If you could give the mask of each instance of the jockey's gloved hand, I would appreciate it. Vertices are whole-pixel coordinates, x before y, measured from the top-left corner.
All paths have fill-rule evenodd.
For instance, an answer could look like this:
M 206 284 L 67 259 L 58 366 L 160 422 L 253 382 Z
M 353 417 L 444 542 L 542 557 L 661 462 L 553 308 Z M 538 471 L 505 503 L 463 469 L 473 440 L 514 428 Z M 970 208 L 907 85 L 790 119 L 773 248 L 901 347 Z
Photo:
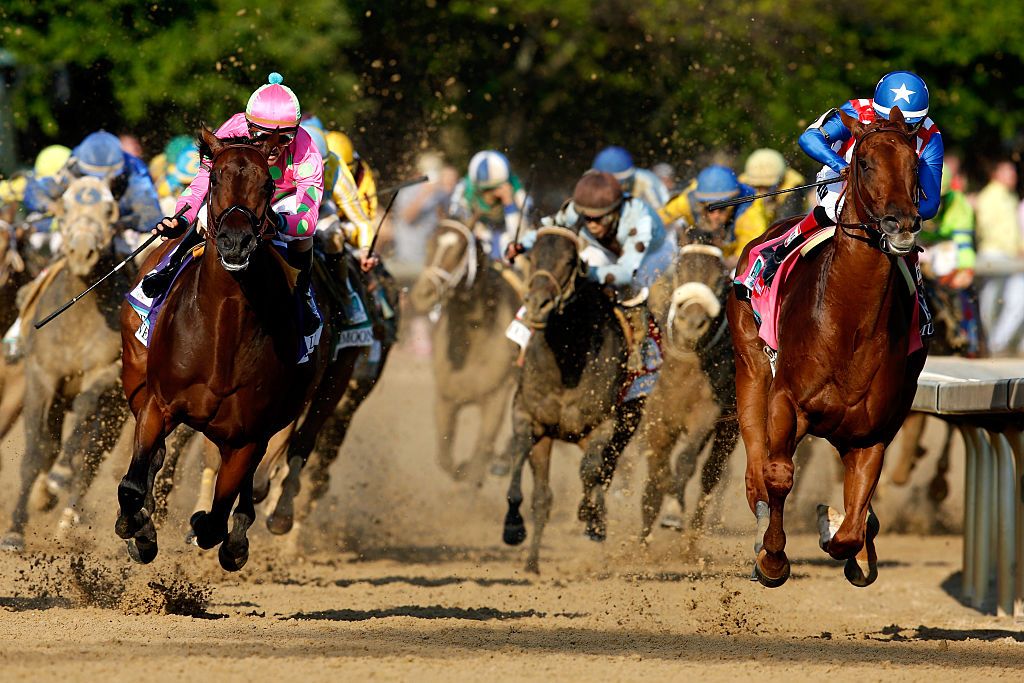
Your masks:
M 371 252 L 367 247 L 359 250 L 360 269 L 364 272 L 369 272 L 381 262 L 375 253 Z
M 154 226 L 153 233 L 157 234 L 164 239 L 174 239 L 182 236 L 188 230 L 189 222 L 184 216 L 172 216 L 164 218 Z
M 271 207 L 267 207 L 267 219 L 276 227 L 278 231 L 284 231 L 287 227 L 285 215 L 277 212 Z
M 526 252 L 526 250 L 523 244 L 514 241 L 507 246 L 505 256 L 509 263 L 513 265 L 517 256 Z

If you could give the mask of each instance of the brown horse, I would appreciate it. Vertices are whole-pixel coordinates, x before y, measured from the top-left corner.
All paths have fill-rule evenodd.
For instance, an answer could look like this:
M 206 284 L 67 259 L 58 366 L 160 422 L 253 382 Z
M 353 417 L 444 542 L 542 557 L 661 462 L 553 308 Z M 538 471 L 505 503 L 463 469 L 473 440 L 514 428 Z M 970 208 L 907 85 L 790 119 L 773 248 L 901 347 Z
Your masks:
M 297 365 L 300 330 L 293 311 L 296 303 L 288 272 L 269 240 L 276 232 L 267 217 L 274 185 L 265 156 L 277 137 L 256 145 L 234 140 L 222 141 L 205 127 L 200 132 L 202 156 L 212 159 L 205 251 L 173 282 L 146 349 L 134 336 L 140 321 L 127 301 L 122 307 L 123 385 L 136 421 L 132 461 L 118 488 L 120 512 L 114 531 L 128 542 L 129 555 L 138 562 L 150 562 L 157 555 L 157 537 L 150 511 L 154 509 L 153 481 L 164 460 L 166 436 L 181 422 L 206 435 L 220 450 L 221 460 L 211 512 L 194 514 L 191 521 L 197 544 L 205 550 L 222 543 L 218 557 L 224 570 L 239 570 L 248 559 L 247 530 L 254 521 L 253 477 L 272 435 L 300 416 L 322 375 L 330 336 L 326 330 L 309 361 Z M 152 254 L 143 272 L 148 272 L 171 243 Z M 228 534 L 228 518 L 237 497 L 233 528 Z
M 845 576 L 856 586 L 867 586 L 878 576 L 874 540 L 879 525 L 869 505 L 880 475 L 884 452 L 908 414 L 927 351 L 909 353 L 915 297 L 901 273 L 899 259 L 913 250 L 922 221 L 915 205 L 918 189 L 918 155 L 901 112 L 894 106 L 889 120 L 866 125 L 841 113 L 843 121 L 855 138 L 845 199 L 833 240 L 797 263 L 787 281 L 778 323 L 779 345 L 774 376 L 750 306 L 731 294 L 726 308 L 736 354 L 737 392 L 740 426 L 747 453 L 746 483 L 748 504 L 758 519 L 758 531 L 764 530 L 762 546 L 755 541 L 754 575 L 770 588 L 783 584 L 791 574 L 783 525 L 783 506 L 793 484 L 793 451 L 805 433 L 825 438 L 840 452 L 844 467 L 845 517 L 823 505 L 818 508 L 821 547 L 835 559 L 846 560 Z M 795 221 L 784 221 L 746 247 L 739 262 L 746 263 L 750 248 L 791 228 Z

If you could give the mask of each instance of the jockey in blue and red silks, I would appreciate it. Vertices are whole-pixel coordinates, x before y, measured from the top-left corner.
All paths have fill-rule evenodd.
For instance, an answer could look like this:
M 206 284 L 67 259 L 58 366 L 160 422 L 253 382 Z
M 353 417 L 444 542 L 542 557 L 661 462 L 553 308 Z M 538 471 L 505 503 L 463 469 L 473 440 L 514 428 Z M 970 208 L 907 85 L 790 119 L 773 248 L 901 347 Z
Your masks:
M 817 181 L 837 178 L 837 182 L 817 188 L 818 206 L 800 223 L 800 232 L 805 235 L 817 228 L 834 224 L 841 213 L 847 172 L 855 141 L 851 132 L 842 121 L 839 110 L 867 125 L 880 118 L 888 120 L 892 107 L 898 107 L 914 137 L 919 158 L 919 188 L 918 210 L 922 220 L 932 219 L 938 213 L 944 151 L 942 136 L 935 122 L 929 116 L 929 91 L 924 81 L 916 74 L 906 71 L 896 71 L 885 75 L 877 84 L 873 99 L 856 99 L 848 101 L 838 109 L 831 109 L 808 127 L 799 139 L 800 146 L 810 157 L 824 165 L 817 175 Z M 916 251 L 906 258 L 916 272 L 923 334 L 931 334 L 931 316 L 925 301 L 922 281 Z

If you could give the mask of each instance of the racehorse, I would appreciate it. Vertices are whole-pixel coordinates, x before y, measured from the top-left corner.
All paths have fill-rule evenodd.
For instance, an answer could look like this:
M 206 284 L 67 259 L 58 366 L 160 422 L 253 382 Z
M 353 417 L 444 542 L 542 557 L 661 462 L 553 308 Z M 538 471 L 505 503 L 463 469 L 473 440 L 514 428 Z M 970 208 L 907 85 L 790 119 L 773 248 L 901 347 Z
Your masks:
M 118 214 L 117 203 L 107 186 L 97 178 L 83 177 L 70 184 L 63 196 L 64 216 L 61 222 L 62 258 L 50 266 L 33 293 L 33 313 L 25 312 L 23 339 L 26 354 L 25 365 L 24 419 L 26 444 L 21 466 L 21 486 L 9 530 L 2 542 L 2 548 L 22 550 L 30 495 L 37 477 L 50 469 L 61 449 L 62 428 L 68 412 L 74 411 L 76 422 L 63 447 L 72 465 L 72 492 L 61 522 L 64 527 L 75 523 L 79 515 L 77 507 L 93 478 L 103 453 L 113 448 L 127 415 L 118 374 L 119 337 L 117 314 L 121 294 L 129 283 L 123 274 L 107 279 L 90 297 L 37 331 L 28 323 L 54 309 L 89 286 L 102 273 L 110 272 L 117 260 L 113 248 L 114 227 Z
M 671 269 L 662 275 L 651 288 L 648 305 L 662 332 L 663 361 L 657 383 L 648 398 L 640 428 L 643 444 L 642 450 L 648 460 L 648 477 L 643 497 L 641 540 L 649 536 L 666 494 L 673 495 L 685 511 L 685 487 L 696 470 L 697 460 L 709 440 L 714 437 L 712 450 L 702 470 L 701 491 L 691 523 L 693 530 L 702 530 L 706 505 L 739 438 L 735 417 L 735 366 L 725 313 L 725 301 L 731 288 L 729 274 L 719 247 L 697 242 L 682 246 Z M 670 462 L 671 449 L 681 440 L 674 475 Z
M 238 571 L 248 559 L 247 530 L 255 520 L 253 477 L 271 437 L 301 414 L 316 389 L 317 393 L 301 429 L 309 430 L 300 443 L 310 443 L 327 415 L 324 399 L 339 382 L 343 391 L 356 355 L 342 353 L 333 365 L 341 370 L 324 374 L 330 336 L 325 329 L 307 362 L 297 363 L 302 335 L 295 311 L 294 275 L 270 241 L 277 234 L 268 217 L 274 186 L 265 155 L 277 142 L 277 135 L 257 145 L 244 138 L 220 140 L 205 127 L 200 130 L 200 154 L 212 160 L 210 189 L 206 201 L 208 221 L 204 251 L 184 270 L 167 292 L 161 313 L 151 330 L 148 350 L 134 335 L 141 321 L 127 300 L 122 306 L 123 384 L 136 424 L 131 463 L 118 488 L 120 510 L 114 531 L 127 542 L 131 559 L 144 563 L 154 560 L 158 550 L 156 530 L 152 520 L 154 479 L 164 460 L 166 436 L 181 422 L 202 433 L 219 448 L 222 464 L 216 480 L 212 510 L 194 514 L 190 522 L 198 545 L 205 550 L 220 544 L 219 559 L 224 570 Z M 169 242 L 150 256 L 142 272 L 147 272 L 177 242 Z M 232 529 L 228 534 L 228 518 L 237 498 Z
M 443 219 L 429 241 L 427 265 L 411 289 L 410 302 L 420 315 L 436 309 L 441 312 L 434 329 L 433 362 L 436 393 L 434 401 L 437 457 L 442 469 L 455 479 L 467 478 L 480 484 L 487 466 L 495 457 L 495 443 L 513 386 L 517 348 L 504 335 L 506 325 L 515 315 L 520 299 L 515 289 L 490 262 L 480 242 L 466 226 L 454 219 Z M 453 452 L 457 414 L 466 405 L 480 405 L 481 414 L 479 430 L 471 459 L 466 463 L 455 466 Z
M 901 257 L 912 252 L 922 222 L 915 204 L 919 191 L 915 142 L 898 108 L 893 106 L 889 119 L 866 125 L 839 112 L 855 138 L 845 196 L 833 239 L 797 261 L 785 283 L 778 324 L 778 353 L 773 371 L 750 306 L 738 299 L 735 289 L 727 301 L 727 312 L 736 355 L 738 413 L 747 455 L 746 486 L 748 503 L 757 518 L 764 545 L 756 541 L 755 577 L 766 587 L 782 586 L 791 573 L 785 550 L 783 507 L 793 484 L 793 453 L 797 442 L 807 433 L 829 439 L 843 460 L 845 516 L 821 505 L 818 509 L 820 545 L 833 558 L 846 561 L 845 575 L 852 584 L 865 587 L 877 579 L 877 558 L 874 545 L 879 523 L 869 505 L 880 475 L 885 450 L 909 412 L 927 349 L 911 352 L 916 296 L 901 270 Z M 739 263 L 745 264 L 751 248 L 792 228 L 795 219 L 781 222 L 745 248 Z
M 533 479 L 532 507 L 535 531 L 526 561 L 526 571 L 538 572 L 540 543 L 553 500 L 549 484 L 550 454 L 554 438 L 579 444 L 584 450 L 580 471 L 584 495 L 577 512 L 591 540 L 604 541 L 606 533 L 604 492 L 610 484 L 618 457 L 639 425 L 641 400 L 622 402 L 629 380 L 627 322 L 616 313 L 614 301 L 599 284 L 587 278 L 586 266 L 580 256 L 580 237 L 577 231 L 561 227 L 539 228 L 536 241 L 529 254 L 530 270 L 523 322 L 535 330 L 525 350 L 523 369 L 513 403 L 513 435 L 509 450 L 513 457 L 503 541 L 513 546 L 525 540 L 526 530 L 519 509 L 522 502 L 521 479 L 525 460 L 529 458 Z

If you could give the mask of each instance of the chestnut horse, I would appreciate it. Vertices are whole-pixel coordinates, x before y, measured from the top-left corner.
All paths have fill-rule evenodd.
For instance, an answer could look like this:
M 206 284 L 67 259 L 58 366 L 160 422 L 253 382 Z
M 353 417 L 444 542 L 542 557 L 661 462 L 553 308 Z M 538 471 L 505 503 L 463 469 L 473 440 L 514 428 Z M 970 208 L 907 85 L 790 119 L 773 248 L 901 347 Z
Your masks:
M 763 546 L 756 539 L 754 576 L 767 587 L 781 586 L 791 575 L 783 523 L 784 502 L 793 485 L 793 452 L 805 433 L 825 438 L 840 452 L 844 468 L 845 516 L 821 505 L 818 509 L 821 548 L 836 560 L 846 560 L 845 576 L 856 586 L 867 586 L 878 576 L 874 540 L 879 524 L 869 505 L 880 475 L 884 452 L 908 414 L 927 350 L 910 353 L 915 295 L 901 273 L 899 259 L 912 252 L 922 221 L 917 209 L 919 161 L 912 134 L 895 106 L 889 119 L 866 125 L 839 112 L 855 138 L 846 192 L 833 240 L 797 262 L 787 280 L 778 323 L 779 346 L 774 376 L 751 309 L 732 292 L 726 306 L 735 351 L 739 422 L 747 454 L 746 483 L 748 503 L 763 534 Z M 794 218 L 773 227 L 746 247 L 739 262 L 745 265 L 750 248 L 794 226 Z
M 254 520 L 253 477 L 272 436 L 300 416 L 323 373 L 330 336 L 326 329 L 309 361 L 297 365 L 300 332 L 294 312 L 296 303 L 287 272 L 269 239 L 277 234 L 267 217 L 274 185 L 265 155 L 277 137 L 257 145 L 221 140 L 204 127 L 200 135 L 204 156 L 212 159 L 205 251 L 172 285 L 151 335 L 148 350 L 134 336 L 140 320 L 127 301 L 122 307 L 123 384 L 136 423 L 131 463 L 117 490 L 121 510 L 114 531 L 128 542 L 129 553 L 136 562 L 151 562 L 157 554 L 156 530 L 152 520 L 154 479 L 164 460 L 166 436 L 182 422 L 203 434 L 218 447 L 222 460 L 210 513 L 196 512 L 191 521 L 197 544 L 205 550 L 223 542 L 218 555 L 223 569 L 238 571 L 248 559 L 247 530 Z M 172 246 L 170 242 L 150 256 L 145 272 Z M 228 535 L 228 518 L 237 497 L 233 528 Z

